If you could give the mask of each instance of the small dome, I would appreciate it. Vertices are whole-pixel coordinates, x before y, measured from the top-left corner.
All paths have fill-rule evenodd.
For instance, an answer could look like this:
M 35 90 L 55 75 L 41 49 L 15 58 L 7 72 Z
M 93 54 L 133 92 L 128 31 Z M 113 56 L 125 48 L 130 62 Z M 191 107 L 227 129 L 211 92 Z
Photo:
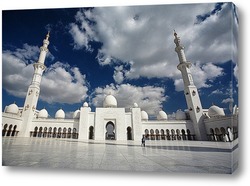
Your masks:
M 178 111 L 177 109 L 175 116 L 176 120 L 186 120 L 186 116 L 185 112 L 183 112 L 180 108 Z
M 214 105 L 210 107 L 208 111 L 208 115 L 211 117 L 220 116 L 225 116 L 224 110 L 221 108 L 215 105 Z
M 161 112 L 160 110 L 157 116 L 157 120 L 167 120 L 168 118 L 167 114 L 165 112 L 161 110 Z
M 143 111 L 141 111 L 141 119 L 144 120 L 148 120 L 148 116 L 147 112 Z
M 55 117 L 57 119 L 64 119 L 65 117 L 65 112 L 61 109 L 60 109 L 56 112 Z
M 40 110 L 38 114 L 38 118 L 48 118 L 48 113 L 46 109 L 41 109 L 43 110 Z
M 136 103 L 134 103 L 134 108 L 138 108 L 138 104 Z
M 83 107 L 88 107 L 88 103 L 86 102 L 84 102 Z
M 79 109 L 77 110 L 73 113 L 73 118 L 75 119 L 79 119 L 80 117 L 80 110 Z
M 18 106 L 14 103 L 12 104 L 11 104 L 8 106 L 7 107 L 5 111 L 6 113 L 17 114 L 18 114 L 19 108 L 18 110 Z
M 107 95 L 109 96 L 106 96 L 103 103 L 103 107 L 107 108 L 111 108 L 109 107 L 113 108 L 117 107 L 117 102 L 116 98 L 112 95 Z

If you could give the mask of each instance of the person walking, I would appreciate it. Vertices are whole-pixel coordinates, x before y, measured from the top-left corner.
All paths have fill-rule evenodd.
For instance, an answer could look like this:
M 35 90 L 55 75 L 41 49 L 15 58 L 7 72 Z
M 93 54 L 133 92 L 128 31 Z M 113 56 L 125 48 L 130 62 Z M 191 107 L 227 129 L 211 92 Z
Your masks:
M 145 147 L 145 136 L 144 135 L 142 136 L 141 145 L 143 147 Z

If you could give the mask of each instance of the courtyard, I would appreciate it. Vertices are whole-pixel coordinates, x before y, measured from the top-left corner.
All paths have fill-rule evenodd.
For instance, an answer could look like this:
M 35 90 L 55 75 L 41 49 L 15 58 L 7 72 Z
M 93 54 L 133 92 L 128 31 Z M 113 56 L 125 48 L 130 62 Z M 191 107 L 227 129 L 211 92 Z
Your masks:
M 238 140 L 231 142 L 186 141 L 168 141 L 164 140 L 146 141 L 146 147 L 141 147 L 141 141 L 124 141 L 106 140 L 106 141 L 66 139 L 31 138 L 9 137 L 4 137 L 2 140 L 2 166 L 9 166 L 36 167 L 50 168 L 69 169 L 94 170 L 121 171 L 143 171 L 187 173 L 212 173 L 231 174 L 237 169 L 238 165 L 239 150 L 238 145 Z

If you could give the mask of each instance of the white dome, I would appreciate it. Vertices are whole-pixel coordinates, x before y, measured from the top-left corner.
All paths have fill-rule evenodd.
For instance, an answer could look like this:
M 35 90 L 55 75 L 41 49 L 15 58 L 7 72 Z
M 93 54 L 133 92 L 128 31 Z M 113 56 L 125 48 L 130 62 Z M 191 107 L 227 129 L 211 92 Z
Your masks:
M 138 106 L 138 104 L 136 103 L 134 103 L 134 108 L 137 108 Z
M 224 110 L 221 108 L 215 105 L 214 105 L 210 107 L 208 111 L 208 115 L 211 117 L 220 116 L 225 116 Z
M 179 109 L 178 111 L 177 109 L 175 116 L 176 120 L 186 120 L 186 115 L 184 111 L 183 113 L 183 111 Z
M 38 114 L 38 118 L 48 118 L 48 113 L 46 109 L 41 109 L 43 110 L 40 110 Z
M 60 109 L 56 112 L 55 117 L 57 119 L 64 119 L 65 117 L 65 112 L 61 109 Z
M 117 102 L 116 98 L 112 95 L 107 95 L 109 96 L 106 96 L 103 103 L 103 107 L 108 108 L 109 107 L 113 107 L 111 108 L 117 107 Z
M 88 107 L 88 103 L 86 102 L 84 102 L 83 107 Z
M 5 111 L 6 113 L 17 114 L 18 114 L 19 108 L 18 110 L 18 106 L 14 103 L 12 104 L 11 104 L 8 106 L 7 107 Z
M 148 116 L 147 112 L 143 111 L 141 111 L 141 119 L 144 120 L 148 120 Z
M 167 120 L 168 118 L 167 114 L 165 112 L 161 110 L 161 112 L 160 110 L 157 116 L 157 120 Z
M 75 119 L 79 119 L 80 117 L 80 110 L 76 110 L 73 114 L 73 118 Z

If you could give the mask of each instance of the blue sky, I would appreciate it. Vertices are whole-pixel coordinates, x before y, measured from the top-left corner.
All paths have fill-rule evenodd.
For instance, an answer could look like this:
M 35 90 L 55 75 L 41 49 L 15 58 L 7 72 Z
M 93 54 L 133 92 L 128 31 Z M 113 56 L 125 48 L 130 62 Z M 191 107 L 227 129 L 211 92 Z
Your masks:
M 230 3 L 217 4 L 212 3 L 206 4 L 166 5 L 112 7 L 57 9 L 15 10 L 3 11 L 2 22 L 3 31 L 2 44 L 2 109 L 15 101 L 18 106 L 22 107 L 27 90 L 32 78 L 33 70 L 32 64 L 37 61 L 39 54 L 39 48 L 49 29 L 50 39 L 49 51 L 45 63 L 47 67 L 42 80 L 40 97 L 37 108 L 39 110 L 45 107 L 53 118 L 55 113 L 60 107 L 66 112 L 68 117 L 86 101 L 87 101 L 94 111 L 96 107 L 100 107 L 106 94 L 112 93 L 117 99 L 119 107 L 130 108 L 135 101 L 140 107 L 151 115 L 155 115 L 161 109 L 170 114 L 179 109 L 186 110 L 186 102 L 183 93 L 183 84 L 180 73 L 176 67 L 179 63 L 173 40 L 173 28 L 178 33 L 184 46 L 187 59 L 193 63 L 192 70 L 194 81 L 199 91 L 203 108 L 208 108 L 213 104 L 223 107 L 227 113 L 229 102 L 233 99 L 238 106 L 238 92 L 237 37 L 238 21 L 234 6 Z

